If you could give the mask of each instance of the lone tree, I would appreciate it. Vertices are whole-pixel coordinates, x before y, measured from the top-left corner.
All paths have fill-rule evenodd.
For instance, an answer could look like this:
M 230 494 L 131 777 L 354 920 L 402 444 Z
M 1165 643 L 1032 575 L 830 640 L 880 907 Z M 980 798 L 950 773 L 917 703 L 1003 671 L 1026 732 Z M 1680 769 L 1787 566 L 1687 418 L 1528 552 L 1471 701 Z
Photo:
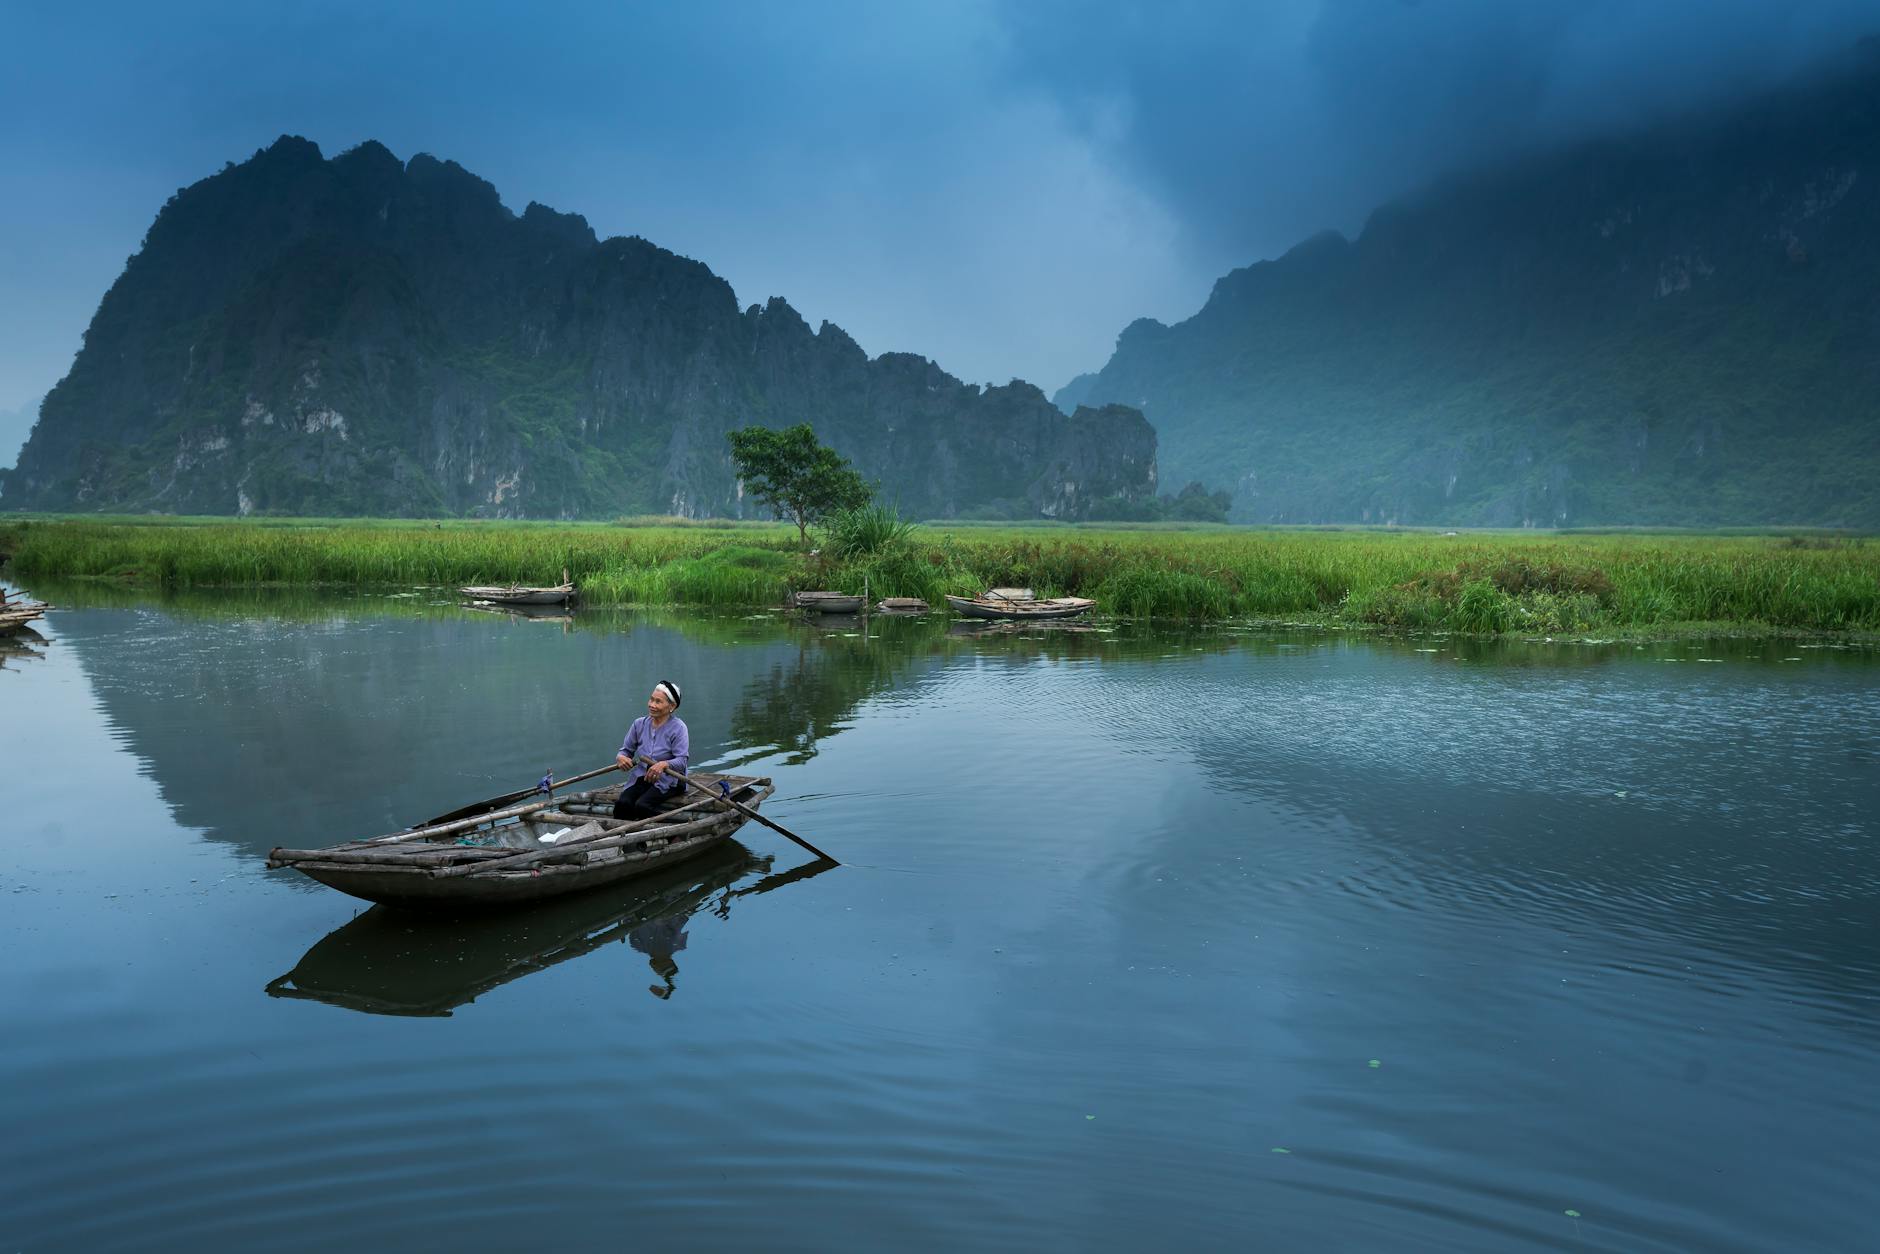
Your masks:
M 799 542 L 807 548 L 807 525 L 834 511 L 857 508 L 868 503 L 873 494 L 867 483 L 845 458 L 817 442 L 812 427 L 806 423 L 782 430 L 751 426 L 728 433 L 733 459 L 746 491 L 773 509 L 779 518 L 791 518 L 799 528 Z

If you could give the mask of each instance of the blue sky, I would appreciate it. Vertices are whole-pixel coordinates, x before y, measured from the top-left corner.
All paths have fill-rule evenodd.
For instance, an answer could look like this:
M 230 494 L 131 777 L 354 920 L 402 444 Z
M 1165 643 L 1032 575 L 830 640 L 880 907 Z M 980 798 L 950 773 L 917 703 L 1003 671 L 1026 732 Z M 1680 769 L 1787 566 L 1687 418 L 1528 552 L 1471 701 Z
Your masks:
M 1104 362 L 1119 330 L 1138 315 L 1176 320 L 1198 309 L 1215 278 L 1328 226 L 1353 232 L 1373 205 L 1446 169 L 1649 119 L 1770 85 L 1880 27 L 1880 0 L 1817 0 L 1791 9 L 1762 1 L 1269 0 L 1265 3 L 1024 2 L 448 4 L 0 3 L 0 411 L 30 405 L 65 372 L 96 305 L 168 195 L 289 132 L 313 138 L 330 155 L 372 137 L 406 158 L 420 150 L 453 159 L 494 183 L 514 210 L 533 200 L 586 216 L 600 234 L 637 234 L 709 264 L 750 304 L 781 294 L 810 319 L 838 322 L 869 351 L 919 351 L 970 382 L 1025 377 L 1049 389 Z

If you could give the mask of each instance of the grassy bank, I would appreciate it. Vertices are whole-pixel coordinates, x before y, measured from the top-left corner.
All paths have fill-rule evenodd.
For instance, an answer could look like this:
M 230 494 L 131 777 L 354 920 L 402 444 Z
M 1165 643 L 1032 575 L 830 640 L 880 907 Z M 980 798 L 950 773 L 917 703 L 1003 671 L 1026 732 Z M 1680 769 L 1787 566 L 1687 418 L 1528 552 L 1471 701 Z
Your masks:
M 1741 630 L 1880 632 L 1880 544 L 1859 538 L 1766 535 L 1473 533 L 1128 529 L 921 526 L 878 551 L 838 560 L 795 553 L 793 529 L 757 524 L 701 526 L 618 524 L 160 521 L 29 520 L 0 523 L 0 552 L 18 575 L 109 578 L 170 587 L 441 585 L 556 581 L 566 567 L 590 602 L 724 606 L 777 604 L 791 589 L 815 587 L 937 600 L 999 584 L 1030 585 L 1044 595 L 1090 595 L 1106 612 L 1129 617 L 1293 619 L 1410 630 L 1549 633 L 1625 630 L 1649 633 L 1701 622 Z

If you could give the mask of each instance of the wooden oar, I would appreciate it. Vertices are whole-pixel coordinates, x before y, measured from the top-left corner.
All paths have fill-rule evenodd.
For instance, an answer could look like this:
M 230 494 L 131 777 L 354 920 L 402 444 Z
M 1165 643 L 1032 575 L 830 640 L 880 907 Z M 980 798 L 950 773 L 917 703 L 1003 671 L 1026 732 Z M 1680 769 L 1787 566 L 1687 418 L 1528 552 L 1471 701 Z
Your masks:
M 401 843 L 470 830 L 483 824 L 536 812 L 560 804 L 552 792 L 543 799 L 473 814 L 459 819 L 436 821 L 366 841 L 352 842 L 348 847 Z M 552 785 L 558 787 L 619 769 L 617 765 L 612 764 Z
M 839 866 L 840 862 L 808 841 L 757 812 L 724 795 L 692 781 L 683 773 L 674 772 L 684 785 L 711 800 L 724 804 L 767 827 L 785 836 L 815 855 Z M 643 765 L 649 767 L 655 764 L 652 759 L 640 755 L 634 760 Z
M 542 792 L 539 785 L 521 789 L 443 813 L 428 820 L 418 826 L 427 827 L 465 818 L 515 804 Z M 556 789 L 619 769 L 615 763 L 565 779 L 553 781 L 549 793 Z

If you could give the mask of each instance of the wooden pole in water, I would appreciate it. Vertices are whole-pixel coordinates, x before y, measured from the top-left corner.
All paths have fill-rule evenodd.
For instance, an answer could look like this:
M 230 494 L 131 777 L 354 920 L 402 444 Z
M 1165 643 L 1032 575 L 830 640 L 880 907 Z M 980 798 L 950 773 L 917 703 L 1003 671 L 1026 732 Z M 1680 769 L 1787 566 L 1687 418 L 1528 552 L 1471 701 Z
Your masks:
M 839 861 L 796 834 L 747 807 L 722 794 L 713 792 L 708 788 L 693 782 L 684 773 L 674 772 L 684 785 L 711 800 L 725 805 L 742 813 L 747 817 L 785 836 L 815 855 L 838 865 Z M 635 761 L 650 768 L 655 762 L 641 754 Z

